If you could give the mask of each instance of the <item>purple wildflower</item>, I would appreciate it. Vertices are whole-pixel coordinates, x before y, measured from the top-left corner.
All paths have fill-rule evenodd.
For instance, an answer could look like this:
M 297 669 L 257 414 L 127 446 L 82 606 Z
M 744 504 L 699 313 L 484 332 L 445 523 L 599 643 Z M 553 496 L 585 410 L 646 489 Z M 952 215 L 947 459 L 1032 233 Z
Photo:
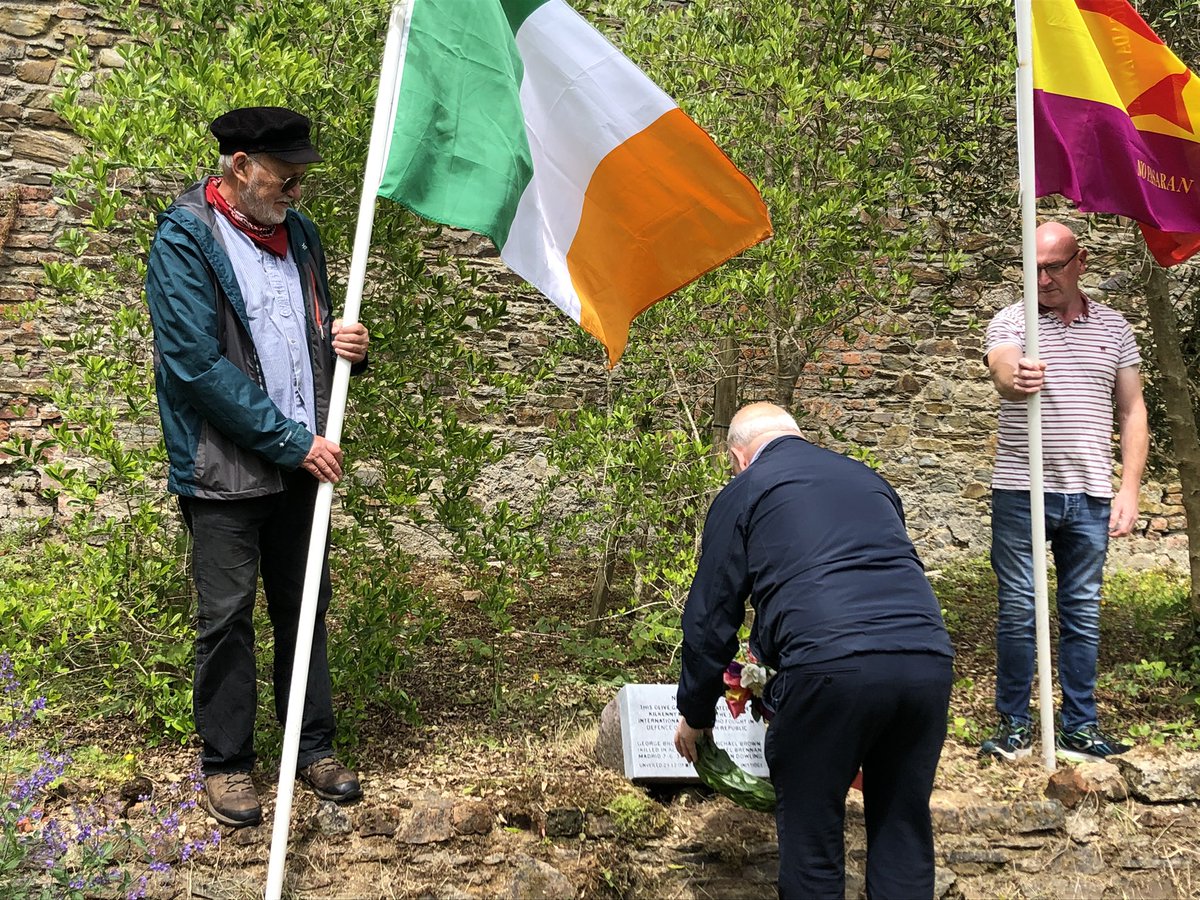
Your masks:
M 28 803 L 36 795 L 44 791 L 64 774 L 66 766 L 71 762 L 70 755 L 55 756 L 44 750 L 39 753 L 42 763 L 31 775 L 17 780 L 10 794 L 11 800 L 20 804 Z

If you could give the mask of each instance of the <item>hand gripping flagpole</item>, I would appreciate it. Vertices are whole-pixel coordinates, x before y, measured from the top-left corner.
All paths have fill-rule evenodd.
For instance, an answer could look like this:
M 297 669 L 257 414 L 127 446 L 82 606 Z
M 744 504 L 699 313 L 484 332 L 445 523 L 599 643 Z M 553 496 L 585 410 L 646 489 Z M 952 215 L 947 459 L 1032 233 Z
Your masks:
M 281 900 L 299 746 L 320 583 L 333 496 L 333 483 L 325 482 L 319 486 L 314 508 L 282 751 L 265 896 L 267 900 Z M 403 1 L 392 8 L 381 69 L 342 320 L 345 325 L 357 323 L 372 233 L 376 200 L 390 138 L 395 96 L 398 91 L 411 4 Z M 340 443 L 351 368 L 349 360 L 337 358 L 325 436 L 331 442 Z
M 1016 0 L 1018 145 L 1022 223 L 1023 288 L 1025 321 L 1025 357 L 1038 360 L 1038 325 L 1036 243 L 1036 194 L 1033 99 L 1032 0 Z M 1054 718 L 1051 670 L 1044 500 L 1044 489 L 1040 392 L 1027 397 L 1027 418 L 1030 485 L 1031 540 L 1034 588 L 1040 719 L 1043 762 L 1048 771 L 1055 771 Z

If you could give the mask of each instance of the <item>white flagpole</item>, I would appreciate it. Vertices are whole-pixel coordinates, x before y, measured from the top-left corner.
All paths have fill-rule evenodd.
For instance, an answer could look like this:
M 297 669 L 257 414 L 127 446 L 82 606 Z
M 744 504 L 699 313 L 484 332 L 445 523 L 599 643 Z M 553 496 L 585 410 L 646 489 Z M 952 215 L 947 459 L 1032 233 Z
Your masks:
M 1032 11 L 1031 0 L 1016 0 L 1016 22 L 1018 58 L 1017 91 L 1018 143 L 1022 223 L 1023 286 L 1025 321 L 1025 357 L 1038 360 L 1038 322 L 1036 248 L 1036 194 L 1034 140 Z M 1027 413 L 1030 478 L 1031 540 L 1034 583 L 1040 720 L 1044 766 L 1050 772 L 1056 769 L 1049 624 L 1040 393 L 1028 396 Z
M 314 509 L 282 751 L 265 896 L 267 900 L 281 900 L 295 777 L 321 573 L 323 568 L 333 493 L 333 483 L 320 484 Z M 346 326 L 358 321 L 369 251 L 376 200 L 391 135 L 392 116 L 399 85 L 411 11 L 410 0 L 402 0 L 392 8 L 384 50 L 367 159 L 342 321 Z M 351 363 L 341 358 L 337 359 L 325 437 L 339 444 L 348 392 Z

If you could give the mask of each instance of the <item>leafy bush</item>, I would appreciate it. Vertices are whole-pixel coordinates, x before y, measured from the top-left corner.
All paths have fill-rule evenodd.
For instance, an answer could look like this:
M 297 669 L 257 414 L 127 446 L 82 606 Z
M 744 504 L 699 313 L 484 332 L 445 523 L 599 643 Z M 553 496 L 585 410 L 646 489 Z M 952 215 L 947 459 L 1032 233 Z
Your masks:
M 0 617 L 11 625 L 0 631 L 0 648 L 42 674 L 37 687 L 85 714 L 130 715 L 141 724 L 152 726 L 150 734 L 180 740 L 191 733 L 190 661 L 192 632 L 185 572 L 170 549 L 157 553 L 148 537 L 131 538 L 137 527 L 116 519 L 85 527 L 74 521 L 63 536 L 25 543 L 21 535 L 6 537 L 6 542 L 22 541 L 22 551 L 0 554 Z

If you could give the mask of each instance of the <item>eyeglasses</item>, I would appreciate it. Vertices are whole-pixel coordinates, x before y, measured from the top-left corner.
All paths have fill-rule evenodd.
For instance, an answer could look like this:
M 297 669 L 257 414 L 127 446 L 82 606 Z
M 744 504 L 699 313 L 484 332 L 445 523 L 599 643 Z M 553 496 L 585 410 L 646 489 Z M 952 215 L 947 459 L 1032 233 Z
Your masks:
M 1040 265 L 1036 266 L 1039 274 L 1044 273 L 1052 277 L 1054 277 L 1062 273 L 1069 264 L 1077 257 L 1081 249 L 1077 249 L 1072 255 L 1062 262 Z
M 279 190 L 283 193 L 288 193 L 298 186 L 302 185 L 306 173 L 291 176 L 286 178 L 282 178 L 275 173 L 270 167 L 266 165 L 255 155 L 247 154 L 248 158 L 260 167 L 264 169 L 279 181 Z

